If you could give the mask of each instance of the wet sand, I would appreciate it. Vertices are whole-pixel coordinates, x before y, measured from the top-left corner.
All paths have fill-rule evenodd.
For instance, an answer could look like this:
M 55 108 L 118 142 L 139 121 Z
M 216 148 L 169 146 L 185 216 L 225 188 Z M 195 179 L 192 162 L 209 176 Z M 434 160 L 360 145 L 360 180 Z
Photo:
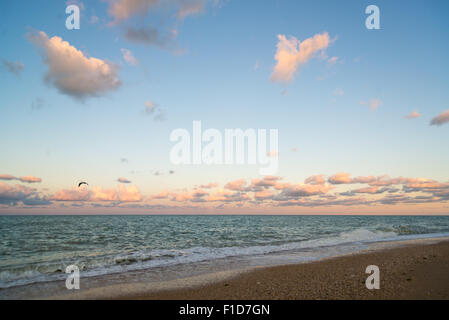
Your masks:
M 178 299 L 182 300 L 199 299 L 306 299 L 449 299 L 449 241 L 434 241 L 408 242 L 400 247 L 392 248 L 384 248 L 380 246 L 366 252 L 303 264 L 262 268 L 243 273 L 228 279 L 188 288 L 165 290 L 128 296 L 127 299 Z M 365 285 L 366 278 L 370 275 L 364 273 L 367 265 L 377 265 L 380 270 L 380 289 L 368 290 Z

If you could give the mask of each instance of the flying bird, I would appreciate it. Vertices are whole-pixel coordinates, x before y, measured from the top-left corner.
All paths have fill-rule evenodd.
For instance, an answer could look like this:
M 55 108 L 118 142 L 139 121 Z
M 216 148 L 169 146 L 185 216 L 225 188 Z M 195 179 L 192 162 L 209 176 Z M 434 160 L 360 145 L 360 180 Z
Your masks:
M 86 182 L 81 182 L 78 184 L 78 188 L 82 185 L 84 184 L 88 186 L 88 183 Z

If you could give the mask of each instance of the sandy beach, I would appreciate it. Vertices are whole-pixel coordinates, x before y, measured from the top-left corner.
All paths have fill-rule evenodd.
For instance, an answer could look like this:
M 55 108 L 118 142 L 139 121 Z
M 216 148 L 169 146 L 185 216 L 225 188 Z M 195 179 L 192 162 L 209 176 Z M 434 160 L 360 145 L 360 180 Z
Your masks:
M 96 300 L 100 299 L 173 300 L 226 300 L 230 299 L 243 300 L 304 300 L 327 299 L 449 299 L 449 237 L 441 238 L 426 238 L 395 241 L 373 242 L 360 251 L 325 258 L 311 262 L 292 262 L 287 264 L 250 266 L 241 265 L 237 268 L 232 268 L 223 261 L 210 262 L 220 264 L 220 268 L 208 266 L 200 272 L 192 273 L 185 271 L 189 268 L 199 268 L 201 264 L 191 265 L 179 265 L 173 275 L 178 274 L 177 277 L 166 278 L 168 269 L 160 269 L 162 278 L 155 280 L 146 276 L 155 270 L 142 270 L 136 273 L 124 273 L 81 279 L 81 290 L 66 290 L 64 280 L 42 283 L 0 290 L 0 299 Z M 368 290 L 365 284 L 368 275 L 365 271 L 368 265 L 377 265 L 380 271 L 380 289 Z
M 422 242 L 418 243 L 409 242 L 400 247 L 386 249 L 378 248 L 363 253 L 329 259 L 322 261 L 303 264 L 271 267 L 254 270 L 226 280 L 211 284 L 185 289 L 169 290 L 127 297 L 131 299 L 267 299 L 400 299 L 449 299 L 449 240 L 436 243 Z M 365 285 L 366 278 L 365 269 L 369 265 L 377 265 L 380 270 L 380 290 L 368 290 Z

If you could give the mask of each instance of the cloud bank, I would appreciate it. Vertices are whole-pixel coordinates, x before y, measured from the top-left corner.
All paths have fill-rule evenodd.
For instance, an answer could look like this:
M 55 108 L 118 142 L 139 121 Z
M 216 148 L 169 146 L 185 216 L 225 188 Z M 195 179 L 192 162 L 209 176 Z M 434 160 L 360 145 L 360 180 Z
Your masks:
M 433 208 L 442 209 L 449 201 L 449 182 L 440 182 L 435 180 L 423 178 L 399 177 L 392 178 L 386 175 L 376 176 L 358 176 L 352 177 L 350 173 L 341 172 L 328 176 L 321 174 L 308 177 L 304 183 L 289 182 L 278 176 L 267 176 L 256 178 L 250 180 L 242 178 L 225 183 L 223 189 L 216 183 L 209 183 L 171 191 L 164 189 L 158 193 L 144 197 L 137 186 L 127 184 L 131 182 L 124 178 L 118 179 L 122 183 L 115 188 L 106 188 L 99 186 L 88 188 L 79 188 L 63 189 L 48 195 L 43 195 L 37 189 L 22 185 L 13 186 L 0 181 L 0 204 L 2 208 L 21 205 L 26 206 L 55 206 L 59 202 L 70 202 L 74 206 L 133 208 L 160 208 L 181 210 L 189 208 L 212 210 L 219 208 L 236 209 L 274 209 L 278 207 L 345 207 L 349 206 L 360 207 L 376 207 L 381 211 L 383 206 L 422 204 L 432 204 Z M 19 179 L 9 174 L 1 174 L 0 179 L 7 181 Z M 24 181 L 35 181 L 32 176 L 20 178 Z
M 138 202 L 142 201 L 143 197 L 137 187 L 133 185 L 127 186 L 120 184 L 117 189 L 105 189 L 101 187 L 97 186 L 92 188 L 91 190 L 87 189 L 74 187 L 71 189 L 63 189 L 56 192 L 50 197 L 50 200 L 55 201 L 61 201 L 104 202 L 104 201 L 111 202 Z

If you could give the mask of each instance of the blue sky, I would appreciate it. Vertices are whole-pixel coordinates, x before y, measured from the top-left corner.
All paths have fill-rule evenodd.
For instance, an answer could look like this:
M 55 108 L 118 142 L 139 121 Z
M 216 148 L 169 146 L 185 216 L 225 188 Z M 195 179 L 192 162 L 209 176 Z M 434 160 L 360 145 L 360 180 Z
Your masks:
M 150 195 L 167 189 L 174 193 L 201 184 L 216 182 L 222 187 L 231 180 L 260 178 L 255 166 L 173 166 L 169 160 L 170 142 L 168 138 L 173 128 L 191 129 L 193 120 L 201 120 L 204 128 L 279 128 L 279 176 L 285 181 L 302 184 L 307 177 L 317 174 L 330 175 L 343 172 L 356 176 L 414 177 L 447 183 L 449 179 L 448 125 L 430 126 L 430 121 L 449 108 L 448 72 L 449 4 L 445 1 L 311 1 L 209 1 L 193 0 L 187 3 L 205 5 L 202 9 L 182 19 L 176 17 L 180 9 L 175 5 L 160 5 L 116 23 L 110 10 L 113 4 L 127 1 L 77 1 L 81 9 L 81 30 L 66 30 L 65 1 L 1 1 L 0 35 L 2 43 L 0 81 L 2 87 L 0 141 L 0 173 L 18 176 L 32 175 L 41 178 L 38 197 L 51 200 L 59 189 L 71 189 L 78 179 L 86 179 L 103 188 L 116 188 L 118 177 L 127 177 L 149 200 Z M 94 57 L 118 66 L 117 76 L 121 82 L 120 87 L 82 100 L 62 92 L 54 85 L 43 80 L 48 68 L 37 47 L 26 34 L 42 31 L 50 38 L 58 36 L 88 57 Z M 331 42 L 324 50 L 299 67 L 293 80 L 285 84 L 271 81 L 279 35 L 291 36 L 301 41 L 328 32 Z M 144 45 L 126 39 L 127 28 L 141 28 L 150 26 L 158 30 L 161 36 L 168 36 L 176 29 L 177 37 L 166 45 Z M 365 7 L 371 3 L 380 7 L 381 30 L 365 29 Z M 144 112 L 146 100 L 153 102 L 165 117 L 160 122 Z M 4 62 L 21 62 L 25 67 L 19 73 L 8 72 Z M 130 50 L 138 63 L 132 66 L 124 60 L 121 49 Z M 4 210 L 8 211 L 21 205 L 11 199 Z M 376 98 L 382 103 L 372 111 L 368 103 Z M 439 212 L 447 210 L 447 203 L 438 198 Z M 417 119 L 403 118 L 415 110 L 421 115 Z M 4 180 L 6 184 L 13 186 L 15 182 Z

